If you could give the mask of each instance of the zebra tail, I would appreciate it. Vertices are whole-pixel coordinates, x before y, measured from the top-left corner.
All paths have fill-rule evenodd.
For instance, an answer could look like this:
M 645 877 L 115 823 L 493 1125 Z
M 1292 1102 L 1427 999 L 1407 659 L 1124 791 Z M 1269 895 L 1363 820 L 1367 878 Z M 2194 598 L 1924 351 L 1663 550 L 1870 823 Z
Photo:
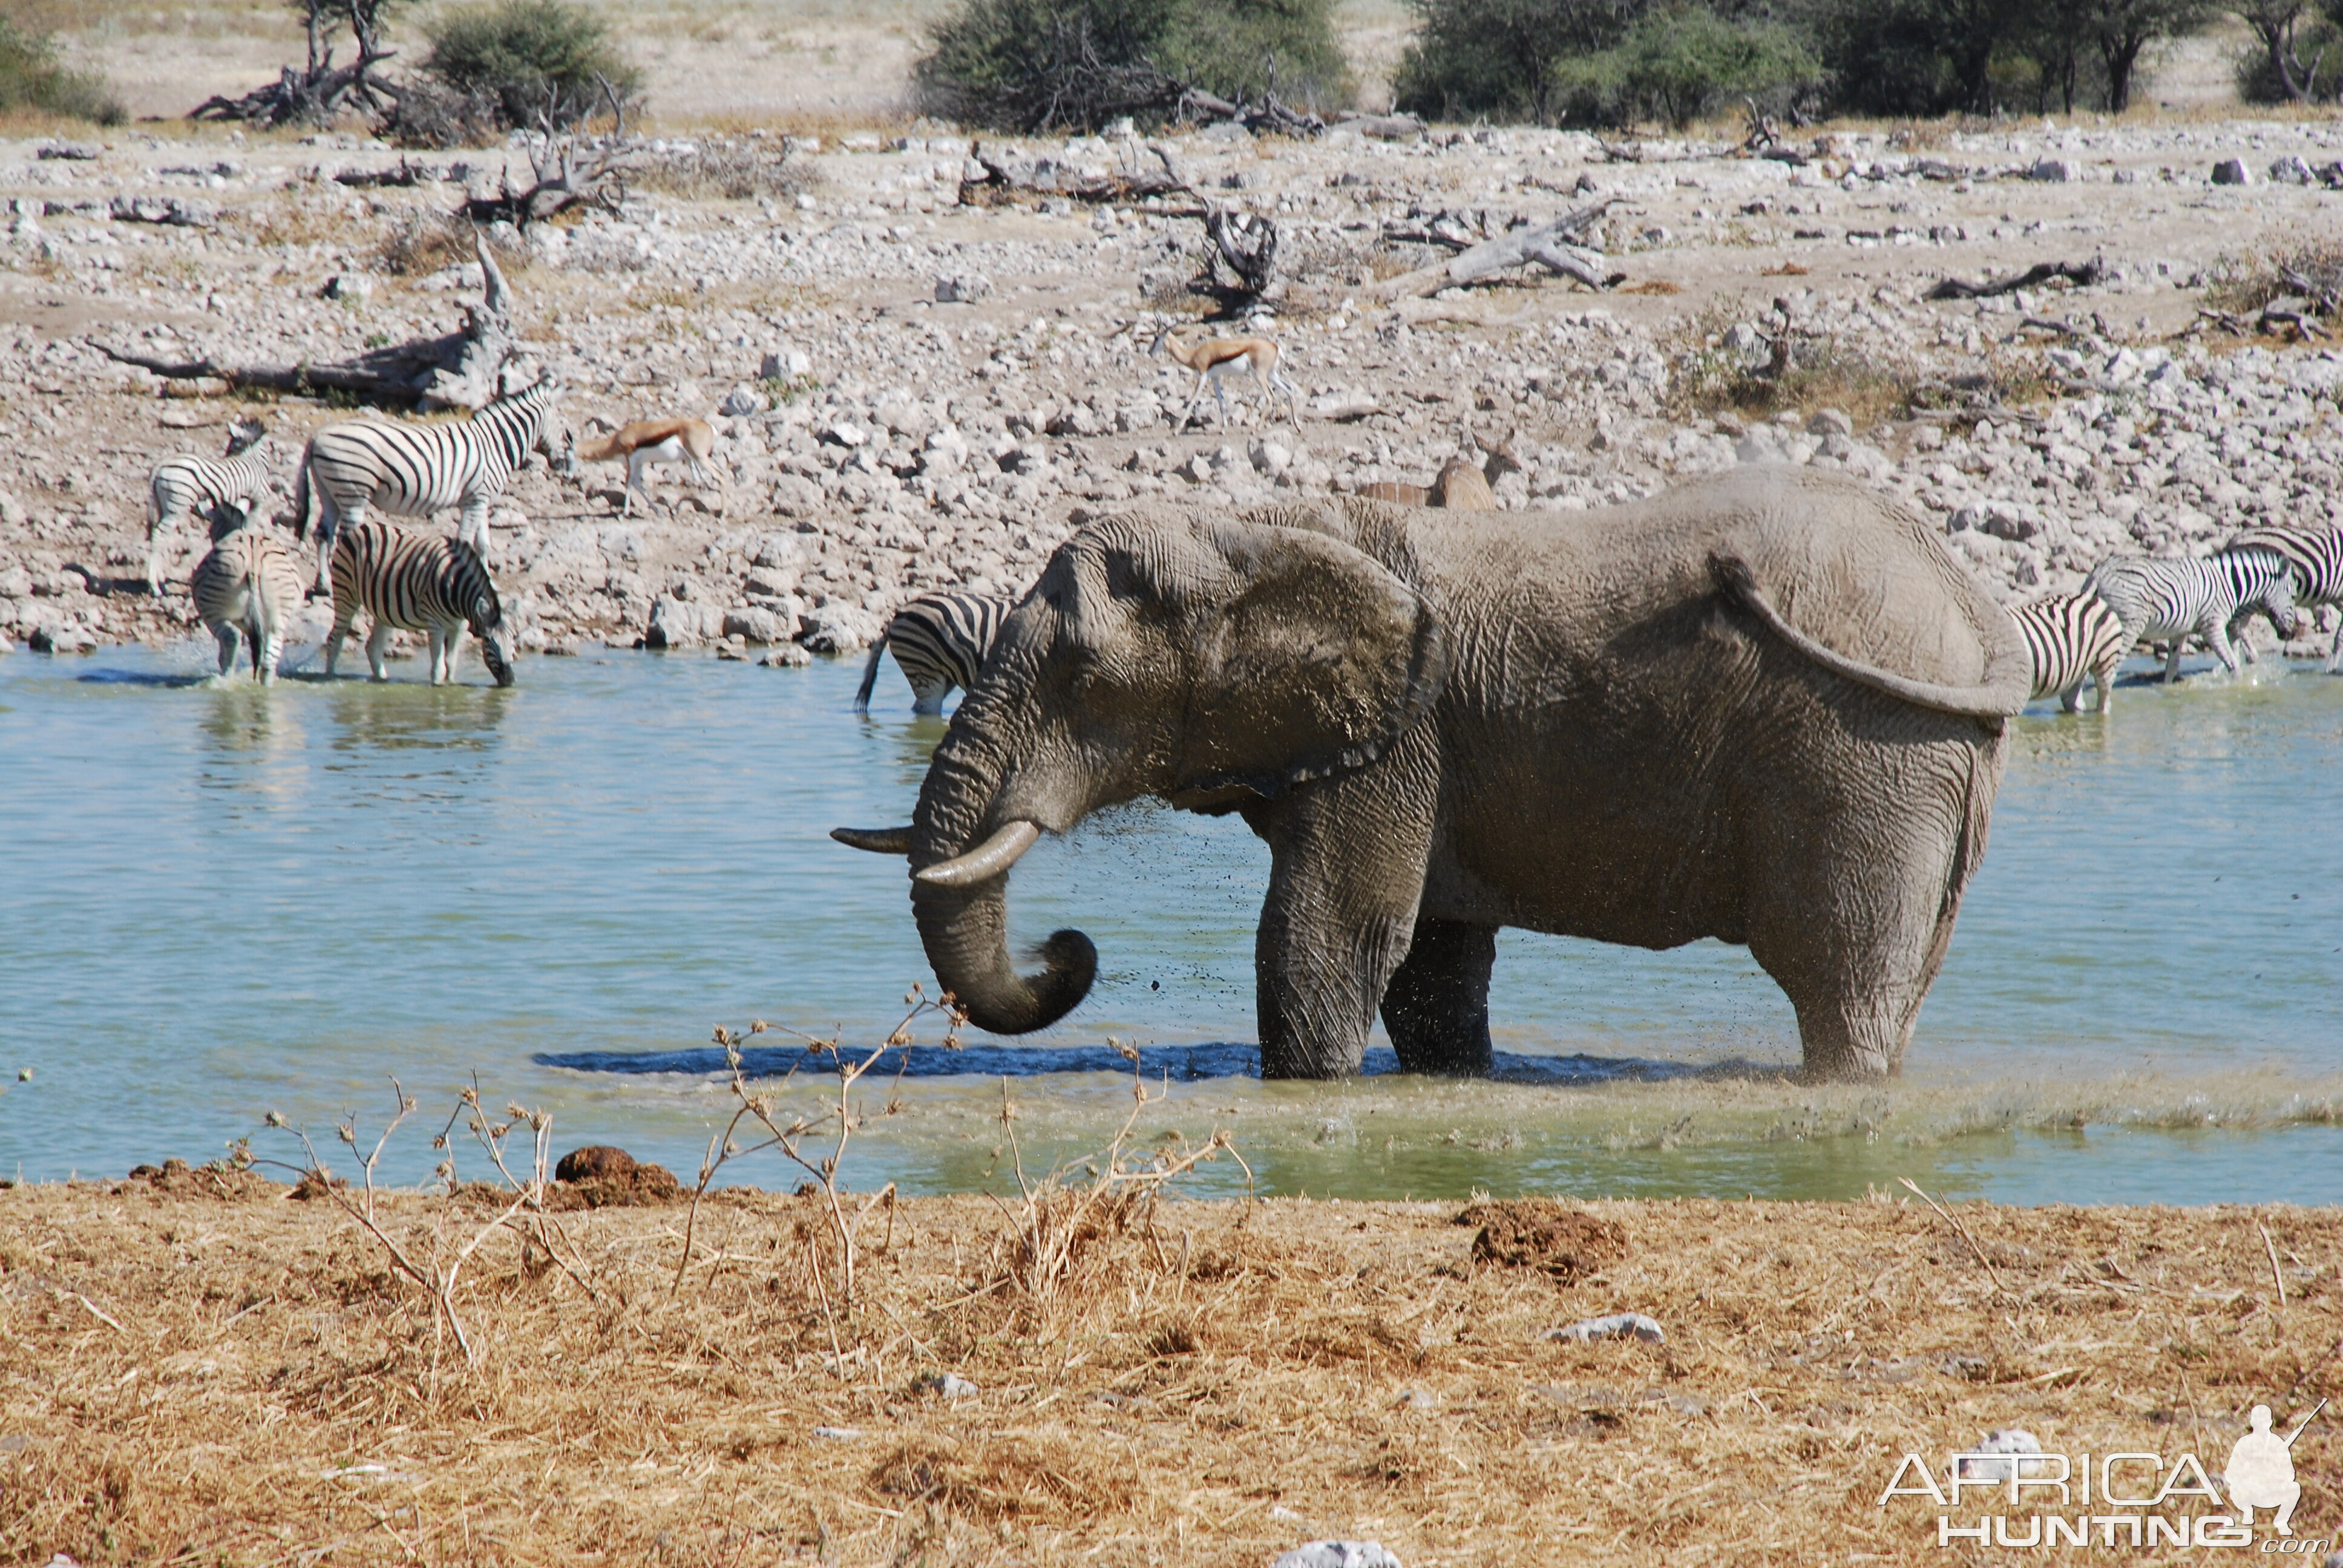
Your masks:
M 294 512 L 294 532 L 296 539 L 305 541 L 307 537 L 310 517 L 311 491 L 310 466 L 311 462 L 310 449 L 305 446 L 301 460 L 297 467 L 295 491 L 292 504 Z
M 884 630 L 872 643 L 863 675 L 854 700 L 854 711 L 859 714 L 867 713 L 888 639 Z

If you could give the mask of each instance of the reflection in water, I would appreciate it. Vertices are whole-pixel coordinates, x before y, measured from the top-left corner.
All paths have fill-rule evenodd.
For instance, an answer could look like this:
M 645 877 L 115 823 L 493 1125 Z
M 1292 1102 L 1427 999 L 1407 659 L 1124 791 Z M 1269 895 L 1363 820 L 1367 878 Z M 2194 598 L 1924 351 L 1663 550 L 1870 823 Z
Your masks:
M 0 662 L 0 838 L 12 854 L 0 913 L 0 1067 L 35 1067 L 30 1083 L 0 1073 L 0 1171 L 116 1171 L 171 1153 L 206 1159 L 273 1108 L 317 1127 L 383 1098 L 387 1073 L 441 1105 L 477 1070 L 490 1095 L 551 1111 L 562 1145 L 607 1141 L 690 1172 L 728 1100 L 708 1027 L 759 1017 L 853 1042 L 883 1040 L 927 969 L 907 907 L 904 863 L 832 844 L 830 826 L 907 821 L 942 720 L 910 719 L 908 691 L 886 682 L 868 723 L 850 713 L 859 659 L 791 671 L 625 654 L 527 661 L 515 691 L 347 678 L 195 691 L 208 648 Z M 2343 1187 L 2343 684 L 2299 668 L 2286 678 L 2125 688 L 2113 715 L 2020 719 L 1987 855 L 1901 1081 L 1883 1086 L 1800 1085 L 1788 1007 L 1744 950 L 1709 942 L 1660 954 L 1508 931 L 1492 999 L 1503 1071 L 1495 1082 L 1401 1075 L 1379 1040 L 1365 1077 L 1342 1084 L 1263 1083 L 1254 1075 L 1252 942 L 1268 857 L 1242 824 L 1141 804 L 1103 813 L 1020 862 L 1010 909 L 1017 947 L 1066 924 L 1091 931 L 1103 963 L 1091 1000 L 1041 1035 L 912 1050 L 871 1077 L 848 1180 L 930 1191 L 1001 1181 L 1005 1095 L 1030 1172 L 1096 1153 L 1132 1109 L 1132 1074 L 1103 1040 L 1130 1040 L 1156 1093 L 1134 1131 L 1140 1145 L 1230 1130 L 1263 1191 L 1368 1197 L 1524 1191 L 1849 1197 L 1907 1173 L 1936 1190 L 2034 1201 L 2244 1201 Z M 395 1179 L 423 1180 L 436 1158 L 421 1141 L 391 1146 Z M 802 1069 L 775 1092 L 810 1111 L 834 1081 Z M 1241 1191 L 1243 1171 L 1222 1161 L 1195 1190 Z M 787 1073 L 787 1053 L 750 1060 L 766 1084 Z M 256 940 L 223 942 L 218 910 Z

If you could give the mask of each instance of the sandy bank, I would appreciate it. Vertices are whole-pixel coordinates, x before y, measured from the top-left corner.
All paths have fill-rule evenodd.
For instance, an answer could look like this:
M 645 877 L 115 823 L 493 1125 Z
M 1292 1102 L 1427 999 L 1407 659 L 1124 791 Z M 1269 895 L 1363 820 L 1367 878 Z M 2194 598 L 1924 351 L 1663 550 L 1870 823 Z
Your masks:
M 156 1184 L 36 1186 L 0 1193 L 0 1557 L 83 1562 L 839 1562 L 1259 1563 L 1310 1537 L 1378 1538 L 1407 1565 L 1598 1561 L 1941 1562 L 1933 1503 L 1875 1501 L 1907 1450 L 1936 1465 L 1992 1428 L 2025 1427 L 2050 1452 L 2197 1453 L 2217 1477 L 2254 1403 L 2272 1405 L 2281 1432 L 2342 1385 L 2336 1210 L 1955 1210 L 1958 1226 L 1913 1198 L 1858 1204 L 1596 1203 L 1545 1253 L 1456 1222 L 1459 1204 L 1168 1203 L 1072 1237 L 1065 1271 L 1034 1269 L 1032 1211 L 974 1197 L 878 1205 L 862 1226 L 856 1307 L 825 1312 L 840 1271 L 818 1199 L 729 1195 L 701 1210 L 694 1260 L 676 1286 L 684 1214 L 673 1207 L 561 1213 L 553 1259 L 504 1230 L 475 1251 L 453 1300 L 479 1357 L 469 1368 L 422 1291 L 389 1271 L 385 1248 L 330 1202 L 214 1192 L 199 1174 Z M 383 1232 L 416 1260 L 447 1260 L 497 1213 L 475 1201 L 403 1195 L 383 1201 Z M 2302 1537 L 2335 1533 L 2337 1423 L 2322 1415 L 2295 1445 Z M 1666 1342 L 1556 1341 L 1556 1327 L 1628 1309 L 1658 1320 Z M 2205 1498 L 2179 1496 L 2151 1517 L 2215 1513 Z M 1956 1523 L 2011 1510 L 1969 1497 Z

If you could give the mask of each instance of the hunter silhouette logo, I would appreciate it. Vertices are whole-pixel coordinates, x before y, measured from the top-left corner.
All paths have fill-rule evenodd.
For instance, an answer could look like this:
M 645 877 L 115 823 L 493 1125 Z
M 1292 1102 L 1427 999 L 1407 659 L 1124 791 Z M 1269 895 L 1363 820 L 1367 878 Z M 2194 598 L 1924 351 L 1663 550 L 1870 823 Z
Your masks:
M 2292 1536 L 2290 1519 L 2302 1490 L 2294 1474 L 2291 1446 L 2328 1402 L 2323 1401 L 2282 1441 L 2271 1432 L 2271 1412 L 2268 1406 L 2257 1404 L 2249 1414 L 2249 1432 L 2234 1445 L 2224 1476 L 2229 1492 L 2229 1501 L 2241 1524 L 2250 1526 L 2255 1509 L 2275 1509 L 2273 1523 L 2280 1536 Z
M 2268 1405 L 2254 1405 L 2217 1482 L 2193 1452 L 2172 1459 L 2153 1452 L 2045 1452 L 2031 1433 L 2016 1430 L 1989 1433 L 1973 1451 L 1953 1454 L 1941 1480 L 1923 1456 L 1906 1452 L 1877 1501 L 1883 1510 L 1899 1496 L 1924 1497 L 1944 1511 L 1936 1519 L 1936 1545 L 1945 1549 L 1956 1541 L 2003 1547 L 2251 1548 L 2256 1513 L 2268 1510 L 2274 1536 L 2262 1543 L 2262 1552 L 2318 1559 L 2335 1543 L 2295 1538 L 2291 1519 L 2304 1490 L 2296 1476 L 2293 1448 L 2327 1403 L 2323 1399 L 2280 1437 Z M 1964 1505 L 1979 1502 L 2000 1510 L 1962 1519 Z

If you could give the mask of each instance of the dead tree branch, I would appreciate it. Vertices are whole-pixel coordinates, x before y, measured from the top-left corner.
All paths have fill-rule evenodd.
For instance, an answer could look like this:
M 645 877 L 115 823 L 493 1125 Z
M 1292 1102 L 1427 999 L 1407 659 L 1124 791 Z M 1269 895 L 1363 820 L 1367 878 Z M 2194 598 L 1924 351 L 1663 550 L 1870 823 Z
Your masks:
M 1389 297 L 1430 295 L 1443 287 L 1467 286 L 1533 262 L 1596 289 L 1610 288 L 1624 279 L 1625 274 L 1606 272 L 1604 254 L 1576 243 L 1622 198 L 1612 197 L 1559 216 L 1544 226 L 1526 227 L 1471 246 L 1453 258 L 1386 280 L 1380 291 Z M 1434 243 L 1452 244 L 1453 240 L 1434 235 Z
M 1930 300 L 1963 299 L 1997 297 L 2060 278 L 2077 286 L 2089 286 L 2100 281 L 2105 273 L 2104 262 L 2096 257 L 2086 263 L 2040 263 L 2019 275 L 1992 283 L 1972 283 L 1951 277 L 1943 278 L 1922 297 Z

